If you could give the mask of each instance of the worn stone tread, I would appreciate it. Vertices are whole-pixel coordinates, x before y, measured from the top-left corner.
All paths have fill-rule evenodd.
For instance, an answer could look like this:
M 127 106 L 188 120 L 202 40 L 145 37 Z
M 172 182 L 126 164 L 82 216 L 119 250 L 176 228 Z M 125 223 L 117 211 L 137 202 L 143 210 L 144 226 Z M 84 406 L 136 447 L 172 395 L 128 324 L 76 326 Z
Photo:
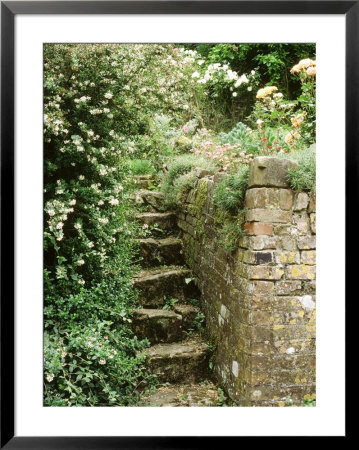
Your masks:
M 182 304 L 178 303 L 174 305 L 174 311 L 182 316 L 182 326 L 183 330 L 187 329 L 192 325 L 195 318 L 197 314 L 201 312 L 200 308 L 187 304 Z
M 173 231 L 177 229 L 176 219 L 176 215 L 172 212 L 146 212 L 135 215 L 135 218 L 140 222 L 145 225 L 152 226 L 157 225 L 159 229 L 164 231 L 173 230 Z M 152 235 L 157 235 L 160 233 L 156 230 L 152 230 Z
M 147 364 L 152 372 L 155 373 L 160 381 L 191 383 L 201 381 L 209 376 L 209 356 L 210 352 L 207 344 L 200 340 L 190 340 L 185 342 L 166 344 L 158 344 L 148 348 L 143 352 L 147 357 Z
M 161 343 L 168 343 L 180 340 L 182 336 L 182 316 L 173 311 L 160 309 L 144 309 L 136 309 L 132 310 L 133 316 L 132 328 L 137 336 L 141 339 L 148 338 L 151 344 Z
M 187 298 L 195 296 L 198 290 L 193 282 L 186 283 L 186 278 L 191 278 L 191 270 L 179 267 L 172 267 L 168 268 L 159 268 L 140 272 L 134 277 L 133 282 L 134 287 L 139 290 L 139 304 L 143 307 L 147 307 L 151 308 L 162 307 L 165 303 L 165 298 L 169 299 L 174 298 L 183 301 Z
M 160 265 L 180 265 L 184 264 L 184 255 L 182 249 L 182 240 L 172 236 L 162 239 L 156 239 L 152 238 L 142 239 L 137 239 L 137 243 L 139 247 L 142 259 L 141 263 L 142 267 L 154 267 Z
M 165 407 L 214 407 L 219 406 L 220 396 L 217 386 L 210 381 L 208 381 L 201 383 L 185 384 L 175 384 L 167 386 L 161 386 L 154 392 L 142 399 L 142 406 Z

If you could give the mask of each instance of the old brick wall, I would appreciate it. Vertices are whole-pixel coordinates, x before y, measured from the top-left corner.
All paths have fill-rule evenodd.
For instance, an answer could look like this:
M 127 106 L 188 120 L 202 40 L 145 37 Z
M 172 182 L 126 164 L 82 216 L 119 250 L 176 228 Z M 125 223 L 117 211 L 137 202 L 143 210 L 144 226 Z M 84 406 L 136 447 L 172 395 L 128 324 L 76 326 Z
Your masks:
M 249 186 L 245 198 L 246 212 L 245 236 L 241 238 L 239 248 L 232 254 L 225 253 L 219 244 L 220 227 L 216 223 L 216 209 L 213 204 L 213 191 L 221 176 L 198 171 L 198 180 L 194 189 L 190 191 L 182 210 L 178 215 L 178 225 L 183 235 L 186 262 L 196 275 L 202 295 L 202 304 L 209 332 L 218 342 L 216 356 L 215 372 L 230 396 L 238 404 L 244 406 L 285 406 L 288 395 L 295 404 L 302 404 L 305 398 L 315 398 L 315 197 L 305 192 L 294 192 L 288 187 L 286 179 L 287 170 L 291 163 L 281 159 L 261 157 L 256 159 L 251 164 Z

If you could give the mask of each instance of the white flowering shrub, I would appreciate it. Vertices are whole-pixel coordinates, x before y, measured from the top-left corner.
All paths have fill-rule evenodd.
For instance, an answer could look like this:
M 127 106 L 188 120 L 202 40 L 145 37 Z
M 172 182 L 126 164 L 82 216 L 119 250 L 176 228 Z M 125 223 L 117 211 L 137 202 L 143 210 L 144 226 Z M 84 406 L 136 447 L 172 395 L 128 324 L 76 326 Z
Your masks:
M 176 114 L 177 121 L 188 116 L 188 103 L 190 96 L 184 88 L 188 61 L 171 45 L 50 45 L 44 46 L 44 289 L 45 299 L 44 310 L 46 334 L 44 383 L 45 381 L 45 405 L 73 405 L 128 404 L 134 400 L 133 391 L 142 378 L 144 387 L 147 375 L 140 369 L 141 361 L 135 358 L 135 351 L 147 344 L 136 341 L 128 328 L 130 305 L 136 300 L 131 285 L 133 244 L 131 238 L 134 230 L 128 198 L 129 183 L 127 158 L 131 150 L 124 145 L 135 135 L 144 135 L 149 127 L 148 119 L 153 113 Z M 96 343 L 89 347 L 90 337 L 97 333 Z

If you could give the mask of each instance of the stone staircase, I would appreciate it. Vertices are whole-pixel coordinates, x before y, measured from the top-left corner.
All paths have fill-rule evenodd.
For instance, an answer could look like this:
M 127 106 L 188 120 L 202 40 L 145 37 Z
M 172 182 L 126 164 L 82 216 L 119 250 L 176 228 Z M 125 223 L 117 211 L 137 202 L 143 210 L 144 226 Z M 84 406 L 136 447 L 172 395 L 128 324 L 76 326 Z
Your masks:
M 150 176 L 136 177 L 136 184 L 139 188 L 134 194 L 133 198 L 140 211 L 136 218 L 145 228 L 151 230 L 151 236 L 137 240 L 143 270 L 134 277 L 133 284 L 139 293 L 138 300 L 140 307 L 133 310 L 132 327 L 139 339 L 147 338 L 152 345 L 144 351 L 147 364 L 162 385 L 153 393 L 141 401 L 145 406 L 218 406 L 219 391 L 212 381 L 209 366 L 210 350 L 194 327 L 194 321 L 201 308 L 190 303 L 190 299 L 198 299 L 200 294 L 195 284 L 190 270 L 184 266 L 182 242 L 178 235 L 175 213 L 165 212 L 163 193 L 147 189 L 156 183 Z

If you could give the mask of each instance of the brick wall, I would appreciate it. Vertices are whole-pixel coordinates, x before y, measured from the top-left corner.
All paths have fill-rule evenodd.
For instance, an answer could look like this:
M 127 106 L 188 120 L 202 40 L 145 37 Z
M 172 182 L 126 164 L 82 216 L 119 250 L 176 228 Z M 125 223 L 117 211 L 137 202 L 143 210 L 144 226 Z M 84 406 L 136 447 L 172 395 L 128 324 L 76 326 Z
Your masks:
M 259 157 L 251 163 L 249 185 L 245 198 L 246 210 L 245 236 L 241 238 L 239 248 L 229 256 L 219 245 L 220 228 L 216 223 L 217 212 L 212 200 L 214 188 L 222 176 L 212 175 L 199 170 L 196 186 L 189 194 L 178 217 L 178 226 L 182 230 L 186 262 L 196 275 L 202 295 L 202 304 L 208 330 L 218 343 L 216 355 L 215 372 L 230 396 L 238 404 L 244 406 L 284 406 L 289 395 L 294 404 L 301 404 L 305 398 L 314 398 L 315 394 L 315 197 L 305 192 L 294 192 L 287 185 L 286 176 L 288 168 L 293 164 L 286 160 L 268 157 Z

